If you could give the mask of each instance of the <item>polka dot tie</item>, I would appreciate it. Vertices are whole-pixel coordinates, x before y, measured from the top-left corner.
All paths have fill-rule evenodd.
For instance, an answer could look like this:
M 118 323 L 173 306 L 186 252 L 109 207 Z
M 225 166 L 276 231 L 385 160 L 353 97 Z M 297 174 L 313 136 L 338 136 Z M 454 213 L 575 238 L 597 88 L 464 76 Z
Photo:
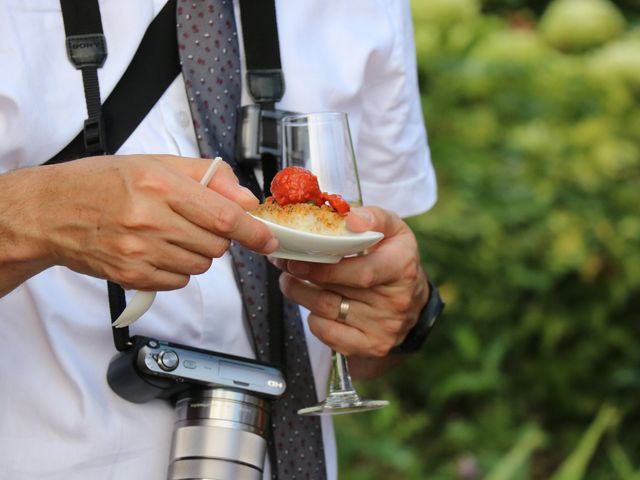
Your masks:
M 178 42 L 182 68 L 199 148 L 203 157 L 212 158 L 219 155 L 235 167 L 234 146 L 236 119 L 236 109 L 240 102 L 241 83 L 239 51 L 232 0 L 177 0 Z M 304 417 L 296 414 L 298 409 L 317 403 L 317 397 L 302 324 L 298 306 L 285 299 L 284 303 L 283 322 L 287 388 L 283 397 L 272 403 L 272 434 L 269 440 L 270 451 L 275 451 L 276 458 L 272 460 L 272 478 L 282 480 L 326 480 L 326 469 L 319 417 Z M 259 359 L 269 361 L 269 335 L 267 291 L 267 264 L 266 259 L 233 242 L 230 248 L 243 300 L 244 308 L 255 342 L 256 353 Z

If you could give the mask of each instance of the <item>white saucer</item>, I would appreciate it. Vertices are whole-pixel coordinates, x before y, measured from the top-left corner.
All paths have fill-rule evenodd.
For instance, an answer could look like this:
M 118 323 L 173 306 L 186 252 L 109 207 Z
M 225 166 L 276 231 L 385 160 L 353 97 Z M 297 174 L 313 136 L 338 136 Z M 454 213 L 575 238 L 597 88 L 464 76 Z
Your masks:
M 338 263 L 343 257 L 359 253 L 377 243 L 385 236 L 381 232 L 369 231 L 358 233 L 351 233 L 344 235 L 323 235 L 311 233 L 283 226 L 252 215 L 255 218 L 268 226 L 279 241 L 279 249 L 268 255 L 277 258 L 306 261 L 320 263 Z

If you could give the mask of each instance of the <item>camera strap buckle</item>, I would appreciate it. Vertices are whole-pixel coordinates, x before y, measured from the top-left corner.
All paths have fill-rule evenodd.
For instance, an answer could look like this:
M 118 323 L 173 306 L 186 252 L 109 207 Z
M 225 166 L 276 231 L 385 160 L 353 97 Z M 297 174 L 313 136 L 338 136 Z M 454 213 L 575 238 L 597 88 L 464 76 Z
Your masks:
M 282 153 L 279 139 L 281 134 L 280 120 L 284 117 L 293 113 L 287 111 L 268 108 L 260 104 L 253 104 L 240 107 L 237 116 L 237 128 L 236 159 L 244 166 L 257 166 L 266 154 L 280 159 Z
M 104 154 L 106 150 L 106 137 L 104 123 L 102 116 L 89 118 L 84 121 L 83 135 L 85 151 L 88 154 Z
M 283 97 L 285 88 L 284 83 L 284 76 L 281 68 L 249 68 L 246 75 L 247 81 L 247 87 L 254 100 L 258 103 L 274 103 L 278 101 Z

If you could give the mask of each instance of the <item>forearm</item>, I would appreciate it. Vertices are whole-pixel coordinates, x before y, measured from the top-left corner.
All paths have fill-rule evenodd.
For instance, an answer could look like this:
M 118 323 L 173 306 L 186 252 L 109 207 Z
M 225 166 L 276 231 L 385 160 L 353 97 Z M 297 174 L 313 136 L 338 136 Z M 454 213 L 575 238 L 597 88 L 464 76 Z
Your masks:
M 32 168 L 0 175 L 0 297 L 4 296 L 29 278 L 48 267 L 47 257 L 36 234 L 36 221 L 33 210 L 39 188 L 40 178 L 43 172 L 37 172 Z
M 9 293 L 30 278 L 45 269 L 40 263 L 22 262 L 15 263 L 11 262 L 5 262 L 4 259 L 0 262 L 0 298 Z

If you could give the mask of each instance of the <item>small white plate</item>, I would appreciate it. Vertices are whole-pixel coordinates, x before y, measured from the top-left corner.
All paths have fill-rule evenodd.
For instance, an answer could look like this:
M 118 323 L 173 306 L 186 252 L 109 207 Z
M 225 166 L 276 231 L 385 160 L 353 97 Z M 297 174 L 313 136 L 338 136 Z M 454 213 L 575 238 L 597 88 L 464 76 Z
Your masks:
M 279 249 L 269 255 L 273 257 L 287 259 L 321 263 L 337 263 L 343 257 L 359 253 L 377 243 L 384 237 L 383 233 L 372 231 L 339 235 L 323 235 L 311 233 L 283 226 L 252 215 L 255 218 L 268 226 L 279 241 Z

